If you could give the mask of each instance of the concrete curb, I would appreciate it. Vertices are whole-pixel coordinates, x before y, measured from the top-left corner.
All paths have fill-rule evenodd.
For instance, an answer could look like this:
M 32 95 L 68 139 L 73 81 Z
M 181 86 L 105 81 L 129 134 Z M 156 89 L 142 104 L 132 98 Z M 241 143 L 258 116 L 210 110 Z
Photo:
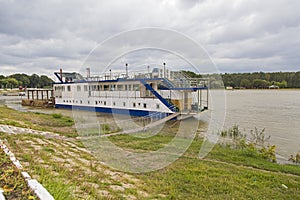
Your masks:
M 22 175 L 26 182 L 29 188 L 36 194 L 39 199 L 44 200 L 54 200 L 53 196 L 35 179 L 31 179 L 30 175 L 26 172 L 22 171 L 23 169 L 22 165 L 20 163 L 16 158 L 14 155 L 8 148 L 0 138 L 0 146 L 1 148 L 5 153 L 7 155 L 11 158 L 10 159 L 17 168 L 18 169 L 20 170 Z M 5 200 L 5 198 L 3 194 L 3 192 L 0 188 L 0 200 Z
M 3 194 L 4 191 L 0 188 L 0 200 L 5 200 L 5 196 Z

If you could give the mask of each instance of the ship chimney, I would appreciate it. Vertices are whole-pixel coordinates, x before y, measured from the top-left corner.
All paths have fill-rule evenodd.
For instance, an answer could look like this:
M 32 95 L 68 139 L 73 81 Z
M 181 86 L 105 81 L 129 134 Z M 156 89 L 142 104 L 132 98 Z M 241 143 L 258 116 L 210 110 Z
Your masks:
M 60 75 L 61 81 L 63 78 L 62 73 L 62 69 L 60 67 Z
M 90 78 L 90 68 L 86 68 L 87 76 L 87 78 Z

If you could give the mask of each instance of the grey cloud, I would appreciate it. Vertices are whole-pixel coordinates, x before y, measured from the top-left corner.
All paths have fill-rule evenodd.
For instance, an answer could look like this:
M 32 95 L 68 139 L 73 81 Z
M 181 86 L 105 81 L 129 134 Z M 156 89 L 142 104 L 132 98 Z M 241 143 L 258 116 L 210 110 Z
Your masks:
M 285 1 L 281 0 L 271 1 L 237 1 L 233 0 L 227 1 L 218 0 L 214 1 L 198 1 L 194 0 L 186 1 L 175 0 L 163 1 L 155 0 L 137 1 L 133 0 L 119 1 L 115 0 L 109 1 L 97 1 L 93 0 L 83 1 L 76 0 L 58 1 L 1 1 L 0 12 L 0 73 L 14 73 L 19 71 L 31 73 L 33 72 L 50 74 L 59 67 L 72 71 L 78 70 L 86 57 L 98 43 L 120 32 L 143 27 L 154 27 L 172 29 L 187 35 L 206 48 L 222 71 L 282 70 L 286 69 L 293 70 L 299 69 L 299 52 L 300 40 L 298 35 L 300 24 L 300 2 L 295 0 Z M 137 53 L 129 58 L 122 58 L 135 63 L 156 63 L 160 63 L 164 60 L 172 58 L 163 54 L 159 55 L 144 55 Z M 116 43 L 97 56 L 102 58 L 109 57 L 111 51 L 124 48 Z M 153 40 L 161 43 L 168 42 L 168 38 L 162 38 L 149 35 Z M 97 68 L 104 66 L 106 61 L 96 64 Z

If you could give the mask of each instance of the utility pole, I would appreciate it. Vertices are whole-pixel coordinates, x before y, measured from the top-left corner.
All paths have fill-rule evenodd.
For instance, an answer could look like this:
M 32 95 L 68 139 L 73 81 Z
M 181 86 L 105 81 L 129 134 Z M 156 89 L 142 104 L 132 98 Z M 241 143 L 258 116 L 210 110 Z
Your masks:
M 166 78 L 166 68 L 165 67 L 166 63 L 163 63 L 164 69 L 164 78 Z
M 128 78 L 128 63 L 125 64 L 126 68 L 126 78 Z

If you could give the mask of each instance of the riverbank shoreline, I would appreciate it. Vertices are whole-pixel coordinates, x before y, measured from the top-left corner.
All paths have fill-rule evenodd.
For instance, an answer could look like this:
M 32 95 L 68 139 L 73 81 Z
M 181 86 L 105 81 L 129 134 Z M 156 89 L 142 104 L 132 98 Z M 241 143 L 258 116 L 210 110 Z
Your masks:
M 202 198 L 216 199 L 225 198 L 296 199 L 300 194 L 299 188 L 300 178 L 300 166 L 278 164 L 267 161 L 258 154 L 241 149 L 233 149 L 226 146 L 218 145 L 211 151 L 205 159 L 199 159 L 198 154 L 204 139 L 198 135 L 184 154 L 179 159 L 162 169 L 144 173 L 135 174 L 114 170 L 96 159 L 77 138 L 76 130 L 72 128 L 73 134 L 65 131 L 71 127 L 72 123 L 61 123 L 67 119 L 57 115 L 36 113 L 26 113 L 17 111 L 0 105 L 1 124 L 15 124 L 10 126 L 14 133 L 0 131 L 0 137 L 15 154 L 26 170 L 46 188 L 55 199 L 94 198 L 129 199 L 169 199 L 175 197 L 179 199 Z M 108 138 L 112 143 L 125 150 L 129 150 L 138 153 L 155 151 L 163 147 L 173 139 L 175 133 L 169 132 L 168 124 L 159 134 L 149 137 L 137 137 L 133 135 L 124 135 L 112 136 Z M 29 129 L 20 129 L 28 132 L 20 132 L 18 128 L 13 128 L 14 126 L 31 128 Z M 50 132 L 43 133 L 50 130 L 55 131 L 55 135 Z M 57 126 L 62 128 L 52 129 Z

